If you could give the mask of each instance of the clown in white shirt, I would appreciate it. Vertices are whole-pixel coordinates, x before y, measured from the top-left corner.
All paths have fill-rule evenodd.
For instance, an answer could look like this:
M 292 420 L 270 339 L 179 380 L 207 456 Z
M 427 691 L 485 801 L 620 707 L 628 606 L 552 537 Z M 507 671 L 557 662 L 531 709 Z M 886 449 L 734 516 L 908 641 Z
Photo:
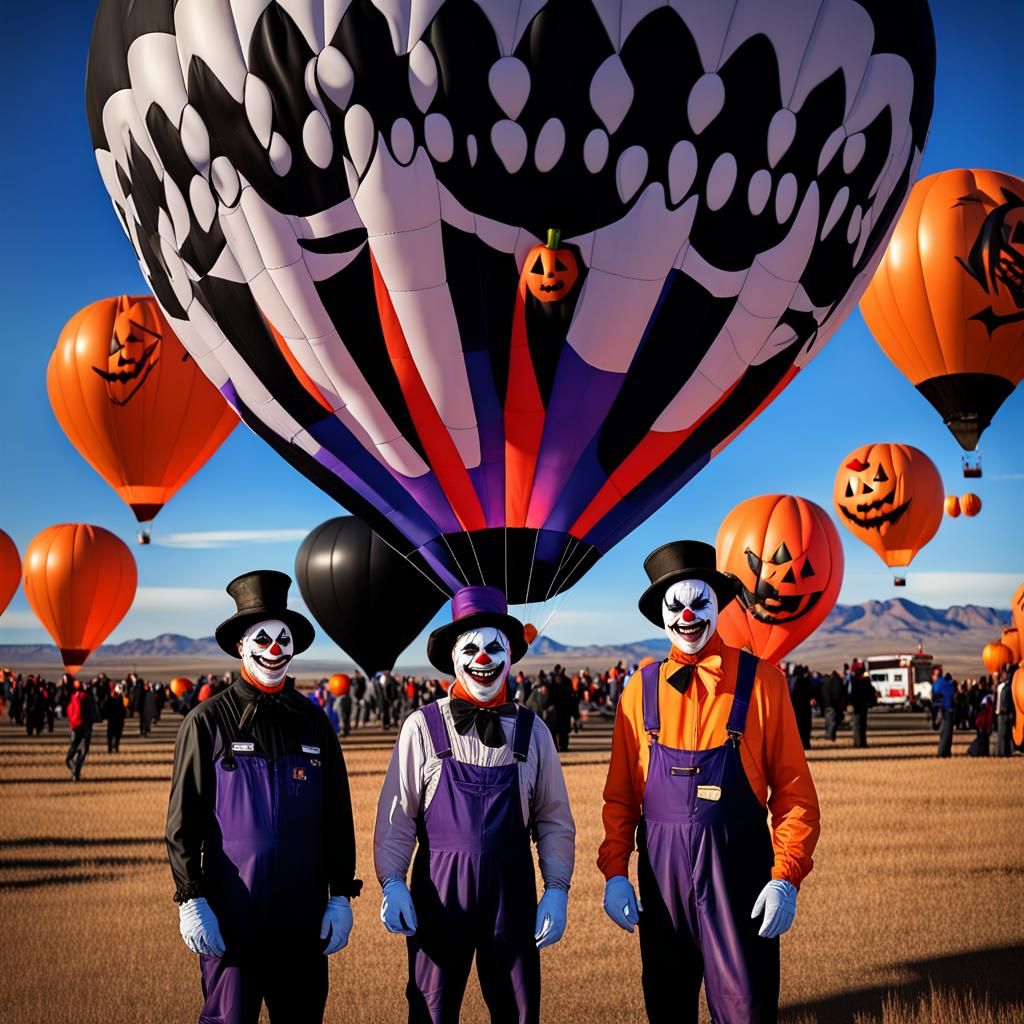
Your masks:
M 379 801 L 374 840 L 375 869 L 383 888 L 381 918 L 388 931 L 406 935 L 409 949 L 409 1021 L 437 1024 L 457 1021 L 474 954 L 483 995 L 493 1020 L 527 1022 L 539 1020 L 540 949 L 559 941 L 566 926 L 567 900 L 574 864 L 575 828 L 561 767 L 551 734 L 528 709 L 508 701 L 508 670 L 527 650 L 522 624 L 508 613 L 503 592 L 491 587 L 466 587 L 453 597 L 453 622 L 434 631 L 428 640 L 428 658 L 439 671 L 456 677 L 448 697 L 419 709 L 405 721 L 391 758 Z M 538 905 L 530 837 L 535 841 L 545 891 Z M 415 852 L 410 885 L 405 881 Z

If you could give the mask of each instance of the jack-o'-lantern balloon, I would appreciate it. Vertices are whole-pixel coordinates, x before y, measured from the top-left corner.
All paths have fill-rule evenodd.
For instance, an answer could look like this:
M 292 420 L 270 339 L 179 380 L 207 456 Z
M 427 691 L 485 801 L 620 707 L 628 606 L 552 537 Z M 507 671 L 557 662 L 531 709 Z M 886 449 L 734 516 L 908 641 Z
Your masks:
M 524 263 L 523 276 L 530 294 L 539 301 L 545 303 L 558 301 L 568 296 L 575 285 L 579 274 L 578 264 L 574 253 L 569 248 L 560 248 L 560 230 L 549 228 L 547 243 L 531 248 Z
M 1024 639 L 1024 582 L 1016 590 L 1011 599 L 1011 613 L 1013 624 L 1017 629 L 1020 636 Z
M 965 451 L 972 452 L 1000 406 L 1024 377 L 1024 181 L 1012 175 L 981 169 L 953 169 L 925 177 L 916 183 L 860 306 L 868 327 L 889 358 L 935 408 Z
M 21 563 L 16 546 L 11 538 L 0 529 L 0 616 L 4 612 L 17 590 L 21 574 Z
M 746 648 L 762 658 L 777 662 L 811 634 L 830 612 L 839 595 L 843 579 L 844 558 L 839 534 L 826 511 L 806 498 L 776 494 L 751 498 L 739 504 L 728 514 L 719 529 L 716 544 L 719 570 L 733 573 L 742 583 L 738 599 L 719 611 L 718 630 L 728 645 Z
M 1009 647 L 1001 642 L 986 644 L 982 651 L 982 660 L 987 671 L 991 674 L 997 674 L 1014 661 L 1012 652 Z
M 1020 666 L 1015 672 L 1012 683 L 1012 692 L 1015 708 L 1015 716 L 1012 735 L 1014 746 L 1019 749 L 1024 747 L 1024 666 Z
M 1021 660 L 1021 635 L 1016 627 L 1004 627 L 999 641 L 1009 648 L 1011 652 L 1013 662 L 1018 664 Z
M 945 513 L 951 518 L 958 518 L 961 514 L 961 508 L 960 499 L 955 495 L 950 495 L 945 498 Z
M 982 508 L 982 503 L 979 496 L 971 493 L 960 496 L 960 506 L 963 513 L 966 517 L 972 518 L 978 515 Z
M 47 389 L 54 414 L 71 443 L 130 507 L 143 528 L 139 540 L 149 542 L 149 523 L 178 489 L 199 470 L 238 423 L 237 415 L 186 351 L 165 320 L 152 296 L 122 296 L 93 302 L 71 318 L 62 331 L 47 368 Z
M 895 443 L 867 444 L 848 454 L 842 461 L 834 483 L 833 499 L 840 521 L 853 535 L 873 549 L 889 567 L 906 567 L 934 535 L 942 521 L 944 505 L 944 489 L 939 471 L 929 457 L 913 446 Z

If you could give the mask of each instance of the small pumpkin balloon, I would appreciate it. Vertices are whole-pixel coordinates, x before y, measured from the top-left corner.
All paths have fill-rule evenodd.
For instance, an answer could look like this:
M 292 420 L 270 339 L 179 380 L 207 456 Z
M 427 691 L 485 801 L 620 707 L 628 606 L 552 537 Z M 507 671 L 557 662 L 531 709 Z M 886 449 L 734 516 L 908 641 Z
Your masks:
M 169 687 L 172 693 L 177 697 L 182 697 L 193 690 L 194 686 L 191 680 L 183 677 L 178 677 L 171 680 Z
M 969 493 L 960 496 L 960 505 L 964 515 L 969 518 L 978 515 L 982 508 L 982 503 L 980 497 L 973 493 Z
M 948 516 L 952 518 L 958 518 L 962 512 L 960 500 L 956 495 L 950 495 L 945 498 L 945 511 Z
M 529 291 L 534 298 L 543 303 L 556 302 L 564 298 L 572 291 L 579 275 L 579 270 L 575 255 L 570 249 L 560 247 L 560 230 L 551 227 L 548 231 L 547 242 L 530 248 L 525 261 L 523 274 Z
M 538 633 L 537 627 L 532 623 L 524 623 L 524 638 L 528 645 L 532 644 L 537 637 Z
M 1022 583 L 1014 593 L 1011 599 L 1011 612 L 1013 623 L 1020 637 L 1024 638 L 1024 583 Z
M 747 649 L 766 660 L 779 661 L 819 626 L 834 606 L 841 588 L 844 570 L 844 557 L 839 534 L 826 511 L 806 498 L 775 494 L 752 498 L 740 503 L 727 515 L 718 532 L 716 543 L 719 570 L 734 574 L 741 582 L 739 597 L 720 611 L 718 629 L 726 644 Z
M 982 652 L 982 660 L 988 672 L 994 675 L 1003 670 L 1007 664 L 1013 664 L 1013 655 L 1009 647 L 1001 642 L 986 644 Z
M 197 697 L 198 702 L 203 702 L 211 698 L 214 694 L 213 686 L 209 683 L 204 683 L 202 687 L 200 687 Z
M 1021 637 L 1017 627 L 1004 627 L 999 641 L 1009 648 L 1011 652 L 1013 662 L 1018 664 L 1021 660 Z
M 940 474 L 933 462 L 920 450 L 909 445 L 894 443 L 867 444 L 848 454 L 842 461 L 835 480 L 833 495 L 834 505 L 841 522 L 853 535 L 873 549 L 889 567 L 906 567 L 936 533 L 942 521 L 944 504 L 944 491 Z
M 345 695 L 349 692 L 351 684 L 351 680 L 348 674 L 344 673 L 335 673 L 330 678 L 328 684 L 328 689 L 332 696 L 337 697 Z
M 21 575 L 21 564 L 17 549 L 12 539 L 0 529 L 0 616 L 4 612 L 17 590 Z

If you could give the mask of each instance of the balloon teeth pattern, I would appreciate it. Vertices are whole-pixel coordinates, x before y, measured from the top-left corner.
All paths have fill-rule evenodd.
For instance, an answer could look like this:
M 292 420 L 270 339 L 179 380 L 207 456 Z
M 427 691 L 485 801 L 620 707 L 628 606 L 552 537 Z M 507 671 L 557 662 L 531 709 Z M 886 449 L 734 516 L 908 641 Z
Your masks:
M 844 507 L 839 506 L 845 518 L 860 528 L 870 530 L 876 529 L 882 531 L 884 527 L 894 525 L 902 518 L 910 504 L 910 500 L 889 512 L 872 516 L 859 514 L 851 512 Z M 873 503 L 873 507 L 877 507 L 881 503 Z M 865 506 L 857 506 L 859 511 Z

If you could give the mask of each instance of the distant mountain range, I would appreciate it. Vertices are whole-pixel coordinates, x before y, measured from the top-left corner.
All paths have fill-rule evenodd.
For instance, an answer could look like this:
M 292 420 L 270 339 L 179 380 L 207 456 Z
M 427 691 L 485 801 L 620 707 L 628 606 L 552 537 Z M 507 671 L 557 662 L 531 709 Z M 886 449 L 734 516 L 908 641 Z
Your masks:
M 793 659 L 830 665 L 855 655 L 914 650 L 919 642 L 930 652 L 951 662 L 976 663 L 982 644 L 998 638 L 1003 627 L 1011 624 L 1010 612 L 971 604 L 938 609 L 899 598 L 885 601 L 871 601 L 856 605 L 837 605 L 813 636 L 792 654 Z M 562 661 L 568 665 L 634 663 L 647 655 L 664 655 L 669 645 L 664 635 L 623 644 L 566 645 L 548 636 L 540 636 L 531 645 L 528 660 L 537 665 Z M 219 661 L 226 658 L 213 637 L 193 638 L 167 633 L 148 639 L 137 639 L 101 646 L 89 661 L 99 669 L 101 662 L 131 662 L 156 659 L 206 659 Z M 60 661 L 53 645 L 0 645 L 0 665 L 52 665 Z

